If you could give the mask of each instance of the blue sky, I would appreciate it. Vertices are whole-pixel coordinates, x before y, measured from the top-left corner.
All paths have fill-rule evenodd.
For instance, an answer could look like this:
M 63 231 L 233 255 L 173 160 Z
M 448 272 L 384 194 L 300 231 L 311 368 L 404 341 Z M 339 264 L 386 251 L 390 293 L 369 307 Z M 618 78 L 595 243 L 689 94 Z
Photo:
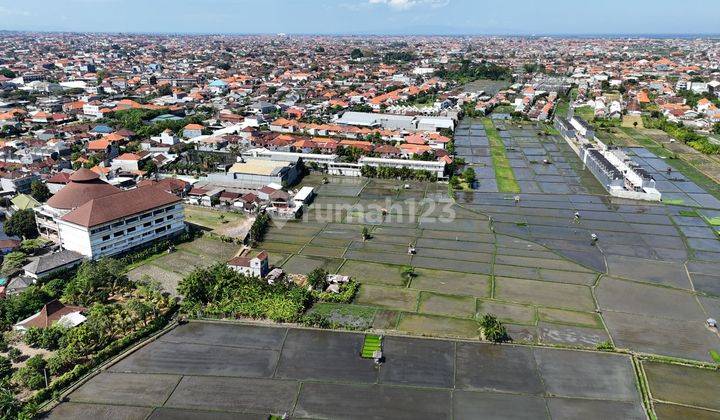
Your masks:
M 691 0 L 680 3 L 675 0 L 442 0 L 35 0 L 28 2 L 17 0 L 0 0 L 0 30 L 119 32 L 207 33 L 370 34 L 515 34 L 522 35 L 545 34 L 720 34 L 720 0 Z

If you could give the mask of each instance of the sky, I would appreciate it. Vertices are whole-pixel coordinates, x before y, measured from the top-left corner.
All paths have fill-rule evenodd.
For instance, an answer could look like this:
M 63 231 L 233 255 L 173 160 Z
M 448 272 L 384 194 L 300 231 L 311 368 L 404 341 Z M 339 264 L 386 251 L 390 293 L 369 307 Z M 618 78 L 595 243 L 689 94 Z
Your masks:
M 36 0 L 30 1 L 0 0 L 0 30 L 41 31 L 171 33 L 285 34 L 429 35 L 599 35 L 666 34 L 720 34 L 720 0 L 687 0 L 681 3 L 676 0 L 349 0 Z

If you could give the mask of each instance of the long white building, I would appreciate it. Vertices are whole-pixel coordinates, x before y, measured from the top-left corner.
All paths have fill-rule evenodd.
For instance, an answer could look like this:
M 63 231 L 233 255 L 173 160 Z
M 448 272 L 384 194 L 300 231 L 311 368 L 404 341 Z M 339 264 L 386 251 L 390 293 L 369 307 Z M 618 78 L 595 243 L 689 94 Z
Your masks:
M 64 249 L 74 251 L 93 259 L 98 257 L 117 254 L 148 243 L 180 233 L 185 228 L 183 208 L 180 198 L 152 185 L 129 190 L 121 190 L 100 180 L 97 174 L 87 169 L 81 169 L 70 176 L 70 183 L 49 199 L 46 204 L 35 209 L 38 229 L 42 236 L 60 243 Z

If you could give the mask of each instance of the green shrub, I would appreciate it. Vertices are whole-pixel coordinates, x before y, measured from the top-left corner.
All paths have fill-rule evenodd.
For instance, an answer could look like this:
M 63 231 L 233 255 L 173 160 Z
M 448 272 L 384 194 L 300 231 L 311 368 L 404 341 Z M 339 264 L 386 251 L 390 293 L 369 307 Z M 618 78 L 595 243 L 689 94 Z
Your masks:
M 311 299 L 311 295 L 306 288 L 292 284 L 280 283 L 272 285 L 253 277 L 247 277 L 229 268 L 224 263 L 219 263 L 210 267 L 197 269 L 184 278 L 178 286 L 178 292 L 184 296 L 182 307 L 187 313 L 200 313 L 206 316 L 219 317 L 235 317 L 240 316 L 254 318 L 266 318 L 281 322 L 292 322 L 297 321 Z
M 72 347 L 67 347 L 58 351 L 47 360 L 47 367 L 51 374 L 56 376 L 65 372 L 77 363 L 80 357 L 77 351 Z
M 607 340 L 600 343 L 596 346 L 597 350 L 606 351 L 614 351 L 615 349 L 612 343 L 608 340 Z
M 36 355 L 27 360 L 25 365 L 17 370 L 13 376 L 13 381 L 29 389 L 36 390 L 43 388 L 45 385 L 45 379 L 44 370 L 46 366 L 46 362 L 40 355 Z
M 11 348 L 7 353 L 9 358 L 14 362 L 18 362 L 22 356 L 22 352 L 19 349 L 15 348 Z
M 359 288 L 359 283 L 352 280 L 351 281 L 340 286 L 340 292 L 338 293 L 325 292 L 321 290 L 314 290 L 313 295 L 316 299 L 322 302 L 341 303 L 350 303 L 354 298 Z
M 306 314 L 301 318 L 300 323 L 306 326 L 320 328 L 329 328 L 331 324 L 327 316 L 327 315 L 316 312 L 311 312 Z
M 2 356 L 0 356 L 0 380 L 7 378 L 12 375 L 13 370 L 11 361 L 7 358 Z
M 39 347 L 42 335 L 43 334 L 42 329 L 34 327 L 30 327 L 23 336 L 23 341 L 28 345 L 32 347 Z

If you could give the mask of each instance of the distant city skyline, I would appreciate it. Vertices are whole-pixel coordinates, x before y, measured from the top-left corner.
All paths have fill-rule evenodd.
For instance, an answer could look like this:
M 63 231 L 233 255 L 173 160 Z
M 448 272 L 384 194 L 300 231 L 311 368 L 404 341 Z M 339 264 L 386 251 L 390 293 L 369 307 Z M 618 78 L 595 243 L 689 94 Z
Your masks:
M 600 2 L 584 3 L 573 0 L 493 2 L 474 0 L 286 0 L 206 0 L 202 1 L 180 0 L 65 0 L 61 1 L 37 0 L 28 5 L 17 1 L 0 0 L 0 30 L 29 31 L 236 34 L 252 34 L 391 35 L 561 35 L 573 36 L 596 35 L 717 35 L 720 31 L 720 3 L 716 0 L 695 0 L 682 7 L 669 0 L 605 0 Z

